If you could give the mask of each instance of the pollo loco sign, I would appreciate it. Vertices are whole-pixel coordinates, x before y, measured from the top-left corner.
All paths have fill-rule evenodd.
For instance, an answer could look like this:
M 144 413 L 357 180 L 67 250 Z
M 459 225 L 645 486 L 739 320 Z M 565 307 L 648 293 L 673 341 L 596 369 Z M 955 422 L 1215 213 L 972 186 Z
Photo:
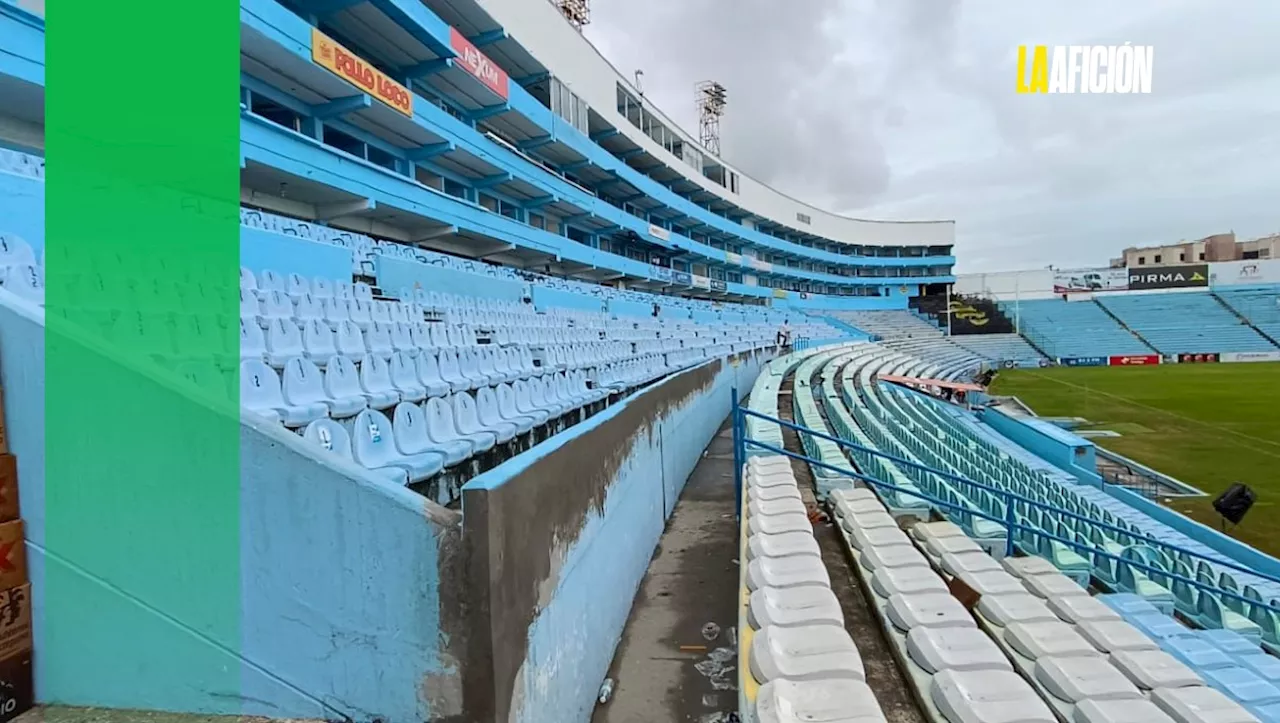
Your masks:
M 412 95 L 406 87 L 398 83 L 322 33 L 313 28 L 312 37 L 312 51 L 313 61 L 360 88 L 389 106 L 406 115 L 412 117 Z
M 508 75 L 462 35 L 457 29 L 451 28 L 450 37 L 451 46 L 458 56 L 455 62 L 505 101 L 508 97 Z

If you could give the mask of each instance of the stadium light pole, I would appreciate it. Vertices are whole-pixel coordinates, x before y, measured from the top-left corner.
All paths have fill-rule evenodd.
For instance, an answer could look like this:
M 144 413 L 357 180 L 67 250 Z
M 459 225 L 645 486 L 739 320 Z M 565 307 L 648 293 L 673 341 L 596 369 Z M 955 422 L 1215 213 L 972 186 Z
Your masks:
M 952 336 L 952 321 L 951 298 L 951 286 L 949 283 L 946 287 L 946 305 L 945 309 L 947 325 L 947 336 Z

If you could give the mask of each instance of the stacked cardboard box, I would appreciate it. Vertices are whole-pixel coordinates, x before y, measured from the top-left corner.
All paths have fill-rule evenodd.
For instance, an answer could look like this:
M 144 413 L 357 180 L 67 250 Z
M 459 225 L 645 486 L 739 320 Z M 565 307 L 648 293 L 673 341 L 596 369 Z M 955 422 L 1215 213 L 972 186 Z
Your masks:
M 10 720 L 31 708 L 33 701 L 33 671 L 32 664 L 33 642 L 31 604 L 31 587 L 29 583 L 23 525 L 20 515 L 16 458 L 9 451 L 3 411 L 3 395 L 0 391 L 0 723 Z

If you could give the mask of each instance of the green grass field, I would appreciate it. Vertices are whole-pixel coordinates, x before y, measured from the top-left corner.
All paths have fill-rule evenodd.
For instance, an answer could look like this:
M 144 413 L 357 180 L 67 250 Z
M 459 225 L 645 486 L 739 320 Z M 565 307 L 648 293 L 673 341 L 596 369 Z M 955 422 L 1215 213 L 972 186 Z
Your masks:
M 1235 537 L 1275 556 L 1280 553 L 1280 363 L 1171 365 L 1124 368 L 1060 368 L 1001 372 L 992 393 L 1017 396 L 1041 416 L 1079 416 L 1090 421 L 1083 429 L 1111 429 L 1123 435 L 1117 438 L 1096 438 L 1094 442 L 1206 491 L 1210 497 L 1171 501 L 1170 506 L 1201 522 L 1217 527 L 1221 519 L 1211 507 L 1211 499 L 1235 480 L 1254 487 L 1259 499 L 1244 521 L 1230 533 Z

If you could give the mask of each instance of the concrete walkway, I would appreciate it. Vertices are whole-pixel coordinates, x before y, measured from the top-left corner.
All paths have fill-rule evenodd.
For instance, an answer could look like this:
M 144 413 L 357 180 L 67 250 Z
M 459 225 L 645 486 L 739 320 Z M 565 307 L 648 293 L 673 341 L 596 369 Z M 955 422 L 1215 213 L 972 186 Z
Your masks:
M 726 723 L 737 718 L 736 596 L 739 582 L 737 523 L 735 519 L 731 429 L 726 421 L 694 470 L 671 517 L 636 598 L 609 675 L 616 682 L 611 702 L 597 706 L 592 723 Z

